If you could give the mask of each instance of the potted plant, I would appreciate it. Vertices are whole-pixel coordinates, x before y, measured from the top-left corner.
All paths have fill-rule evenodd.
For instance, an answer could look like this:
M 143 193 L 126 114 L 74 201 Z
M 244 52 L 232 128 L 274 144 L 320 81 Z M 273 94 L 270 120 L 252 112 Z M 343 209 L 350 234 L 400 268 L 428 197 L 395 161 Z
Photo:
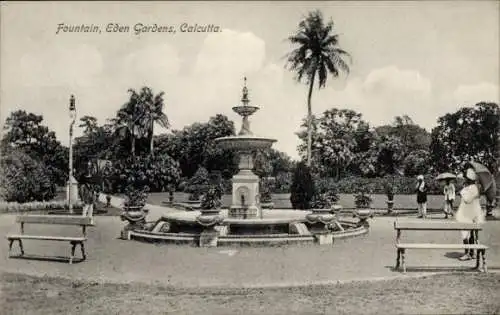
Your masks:
M 126 197 L 125 201 L 123 205 L 123 210 L 127 212 L 134 211 L 141 211 L 144 207 L 146 203 L 148 189 L 146 187 L 139 189 L 135 188 L 132 186 L 128 186 L 126 190 Z
M 386 193 L 387 199 L 386 203 L 387 203 L 388 214 L 391 214 L 393 209 L 394 203 L 394 191 L 393 186 L 389 183 L 387 183 L 386 188 Z
M 359 218 L 360 222 L 358 223 L 361 225 L 367 225 L 367 219 L 373 217 L 373 212 L 369 209 L 371 204 L 373 200 L 369 194 L 367 192 L 363 191 L 359 191 L 354 197 L 355 204 L 357 209 L 353 213 L 353 217 L 355 217 Z
M 123 211 L 120 217 L 122 221 L 128 221 L 128 224 L 124 228 L 121 235 L 123 239 L 129 239 L 128 232 L 129 231 L 137 229 L 143 229 L 146 222 L 146 217 L 148 210 L 144 208 L 147 198 L 147 194 L 149 190 L 147 186 L 140 188 L 136 188 L 133 186 L 128 186 L 126 190 L 126 199 L 123 205 Z
M 370 206 L 373 200 L 370 195 L 363 191 L 359 191 L 355 196 L 354 194 L 354 201 L 357 209 L 365 208 L 370 208 Z

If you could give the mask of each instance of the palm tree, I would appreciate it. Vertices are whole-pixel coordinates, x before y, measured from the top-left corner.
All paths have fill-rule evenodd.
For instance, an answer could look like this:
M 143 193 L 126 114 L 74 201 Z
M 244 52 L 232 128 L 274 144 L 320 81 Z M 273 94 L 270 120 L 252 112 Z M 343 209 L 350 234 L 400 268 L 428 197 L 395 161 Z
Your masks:
M 117 113 L 117 117 L 113 121 L 115 128 L 115 132 L 122 138 L 129 138 L 131 142 L 131 155 L 135 158 L 135 146 L 136 138 L 142 137 L 145 131 L 143 120 L 145 109 L 142 102 L 141 103 L 139 95 L 134 89 L 129 89 L 130 97 L 129 101 L 123 105 Z
M 333 33 L 334 24 L 332 20 L 325 24 L 322 13 L 317 10 L 309 13 L 299 24 L 297 32 L 287 39 L 292 43 L 300 46 L 287 55 L 287 65 L 290 71 L 295 71 L 297 75 L 296 79 L 299 83 L 305 77 L 309 86 L 307 101 L 308 108 L 307 125 L 308 134 L 307 137 L 307 165 L 311 167 L 312 129 L 312 113 L 311 100 L 312 92 L 316 77 L 318 77 L 319 88 L 324 87 L 326 83 L 328 72 L 334 77 L 339 77 L 340 70 L 346 73 L 350 72 L 347 62 L 342 58 L 351 56 L 347 52 L 341 49 L 338 45 L 338 35 Z
M 140 95 L 140 99 L 144 107 L 143 123 L 150 137 L 150 155 L 153 156 L 154 152 L 154 124 L 157 123 L 162 127 L 166 129 L 170 127 L 168 116 L 163 112 L 164 105 L 165 106 L 163 97 L 165 93 L 161 92 L 153 97 L 153 91 L 147 87 L 142 87 Z

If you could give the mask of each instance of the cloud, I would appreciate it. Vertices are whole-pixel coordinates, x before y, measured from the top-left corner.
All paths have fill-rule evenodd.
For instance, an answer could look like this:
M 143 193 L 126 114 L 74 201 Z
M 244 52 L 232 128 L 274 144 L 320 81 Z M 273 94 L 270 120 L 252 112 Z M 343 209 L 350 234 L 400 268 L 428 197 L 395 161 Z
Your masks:
M 221 33 L 210 33 L 205 39 L 199 54 L 196 59 L 194 68 L 193 69 L 194 75 L 209 76 L 217 75 L 219 80 L 234 80 L 235 77 L 241 76 L 242 73 L 249 73 L 260 70 L 264 64 L 265 56 L 265 42 L 260 38 L 250 32 L 240 32 L 228 29 L 224 29 Z
M 471 106 L 477 103 L 482 101 L 489 102 L 499 102 L 500 97 L 499 90 L 498 86 L 487 82 L 483 82 L 475 85 L 462 85 L 456 88 L 453 93 L 453 100 L 458 104 L 467 106 Z
M 427 127 L 434 123 L 432 112 L 433 108 L 431 100 L 432 92 L 432 85 L 430 80 L 414 69 L 401 69 L 393 65 L 372 70 L 364 77 L 349 78 L 344 88 L 339 90 L 328 87 L 312 96 L 317 99 L 314 112 L 320 113 L 333 107 L 340 108 L 348 108 L 362 113 L 365 120 L 376 126 L 393 122 L 394 116 L 400 116 L 406 114 L 413 118 L 415 122 Z
M 164 85 L 167 81 L 173 81 L 175 77 L 179 74 L 181 59 L 176 49 L 168 43 L 163 43 L 159 44 L 151 44 L 136 51 L 132 52 L 126 56 L 122 64 L 122 68 L 121 83 L 130 86 L 141 86 L 145 85 L 152 86 Z
M 23 86 L 62 86 L 83 87 L 91 85 L 94 78 L 101 73 L 103 66 L 102 58 L 100 53 L 95 47 L 84 44 L 80 44 L 73 46 L 53 45 L 45 47 L 38 51 L 34 51 L 24 54 L 20 59 L 20 63 L 8 69 L 10 74 L 9 77 L 17 77 L 16 81 Z

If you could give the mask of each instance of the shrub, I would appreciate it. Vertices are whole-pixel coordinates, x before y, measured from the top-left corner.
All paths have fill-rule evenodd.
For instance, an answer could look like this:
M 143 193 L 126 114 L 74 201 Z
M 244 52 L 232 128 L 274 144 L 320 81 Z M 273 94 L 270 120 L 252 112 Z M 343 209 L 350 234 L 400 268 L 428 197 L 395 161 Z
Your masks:
M 269 203 L 272 201 L 272 197 L 271 193 L 273 186 L 273 180 L 269 178 L 261 178 L 260 181 L 259 185 L 260 201 L 262 203 Z
M 0 212 L 19 212 L 27 211 L 50 210 L 60 210 L 69 209 L 68 203 L 65 201 L 36 201 L 32 202 L 23 203 L 13 202 L 0 202 Z M 73 209 L 82 209 L 84 205 L 80 202 L 73 205 Z
M 291 191 L 292 181 L 292 172 L 279 172 L 275 177 L 275 181 L 274 186 L 272 190 L 273 193 L 288 193 Z
M 386 177 L 369 178 L 359 177 L 347 177 L 333 183 L 339 192 L 347 194 L 356 194 L 361 188 L 365 189 L 373 194 L 387 194 L 386 189 L 386 185 L 388 182 L 392 185 L 394 194 L 415 194 L 416 177 L 392 176 L 388 176 Z M 436 179 L 435 181 L 435 176 L 430 174 L 425 176 L 425 180 L 429 194 L 442 194 L 442 187 Z
M 115 162 L 112 168 L 111 180 L 114 192 L 123 192 L 131 185 L 137 188 L 148 187 L 151 192 L 161 192 L 169 190 L 169 187 L 178 185 L 180 177 L 180 170 L 178 162 L 174 160 L 168 155 L 159 155 L 154 157 L 148 156 L 141 156 L 134 158 L 129 158 Z
M 43 163 L 32 158 L 24 152 L 18 151 L 12 151 L 2 158 L 1 163 L 2 172 L 1 176 L 2 180 L 1 182 L 3 198 L 7 201 L 13 201 L 21 203 L 36 201 L 47 201 L 53 199 L 56 194 L 56 186 L 51 180 L 51 176 Z
M 294 171 L 291 189 L 291 194 L 290 199 L 293 209 L 311 209 L 311 201 L 313 197 L 314 193 L 314 184 L 309 167 L 303 162 L 299 162 Z
M 362 191 L 361 191 L 354 195 L 354 201 L 357 208 L 369 208 L 373 200 L 370 195 Z
M 189 180 L 186 188 L 186 192 L 190 193 L 189 200 L 198 200 L 202 194 L 206 193 L 208 190 L 210 182 L 209 174 L 206 168 L 202 167 L 199 167 L 195 174 Z

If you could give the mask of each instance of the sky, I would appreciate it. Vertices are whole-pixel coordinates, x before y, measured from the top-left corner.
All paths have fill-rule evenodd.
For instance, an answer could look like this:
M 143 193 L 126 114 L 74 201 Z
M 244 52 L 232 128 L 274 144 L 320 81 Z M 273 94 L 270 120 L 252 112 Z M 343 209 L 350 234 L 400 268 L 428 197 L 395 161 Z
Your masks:
M 334 21 L 334 31 L 340 35 L 338 44 L 352 56 L 349 75 L 329 79 L 325 88 L 315 89 L 312 99 L 313 113 L 318 115 L 330 108 L 356 109 L 373 127 L 392 122 L 395 116 L 407 114 L 418 124 L 430 131 L 436 124 L 439 116 L 482 101 L 499 101 L 500 17 L 500 1 L 478 1 L 300 2 L 190 2 L 8 2 L 0 2 L 0 116 L 2 124 L 11 111 L 21 109 L 43 115 L 45 124 L 52 129 L 63 144 L 68 144 L 68 107 L 70 94 L 75 94 L 78 117 L 93 115 L 103 124 L 127 101 L 129 88 L 151 87 L 155 93 L 165 92 L 165 110 L 175 130 L 198 121 L 205 121 L 219 113 L 226 115 L 240 128 L 241 120 L 230 108 L 240 104 L 243 77 L 247 77 L 251 104 L 261 108 L 251 118 L 251 128 L 255 134 L 276 139 L 274 147 L 297 159 L 298 132 L 301 119 L 307 114 L 307 84 L 294 81 L 294 75 L 285 68 L 285 55 L 294 48 L 286 39 L 295 31 L 300 20 L 311 10 L 320 9 L 325 17 Z M 85 24 L 98 26 L 101 33 L 57 32 L 59 23 L 69 26 Z M 154 32 L 135 34 L 134 27 L 139 24 L 173 27 L 176 33 Z M 219 26 L 219 32 L 181 32 L 182 23 Z M 129 32 L 106 32 L 110 22 L 129 27 Z M 169 132 L 157 127 L 155 133 Z

